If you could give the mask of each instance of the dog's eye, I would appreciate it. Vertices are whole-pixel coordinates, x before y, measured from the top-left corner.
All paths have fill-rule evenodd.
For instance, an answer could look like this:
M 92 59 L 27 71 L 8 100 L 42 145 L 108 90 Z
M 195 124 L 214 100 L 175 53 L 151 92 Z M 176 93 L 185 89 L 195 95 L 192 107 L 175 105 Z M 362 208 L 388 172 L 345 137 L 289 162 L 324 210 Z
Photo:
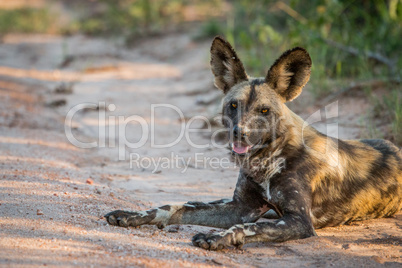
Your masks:
M 269 110 L 265 108 L 261 110 L 261 113 L 267 113 L 268 111 Z
M 235 110 L 237 108 L 237 104 L 236 103 L 232 103 L 231 105 Z

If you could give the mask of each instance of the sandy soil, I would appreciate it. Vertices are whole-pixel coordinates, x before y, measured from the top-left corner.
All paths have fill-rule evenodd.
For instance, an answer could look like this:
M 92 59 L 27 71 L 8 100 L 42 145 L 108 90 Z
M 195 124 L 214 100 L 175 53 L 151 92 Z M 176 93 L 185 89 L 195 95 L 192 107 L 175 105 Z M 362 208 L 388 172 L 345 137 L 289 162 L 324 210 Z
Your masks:
M 25 36 L 11 35 L 3 37 L 0 49 L 0 264 L 7 267 L 32 266 L 83 266 L 202 267 L 218 266 L 227 267 L 298 267 L 302 266 L 369 267 L 381 266 L 402 267 L 402 213 L 393 218 L 360 222 L 347 226 L 318 230 L 318 237 L 283 243 L 263 243 L 246 245 L 243 250 L 229 249 L 219 252 L 209 252 L 192 246 L 189 239 L 199 231 L 209 231 L 214 228 L 195 226 L 170 226 L 162 231 L 153 226 L 126 229 L 107 225 L 102 215 L 116 209 L 143 210 L 164 204 L 182 203 L 189 200 L 209 201 L 231 196 L 236 181 L 237 171 L 235 167 L 211 167 L 209 159 L 198 163 L 195 154 L 222 159 L 228 156 L 225 149 L 195 148 L 184 138 L 171 148 L 152 148 L 150 136 L 141 148 L 126 148 L 123 160 L 119 160 L 119 143 L 123 137 L 123 129 L 119 129 L 118 116 L 140 115 L 150 127 L 151 121 L 151 104 L 173 104 L 182 111 L 185 118 L 181 119 L 173 109 L 161 108 L 155 112 L 155 144 L 173 142 L 180 133 L 181 124 L 196 115 L 211 117 L 217 114 L 219 92 L 213 88 L 208 62 L 209 42 L 194 43 L 187 34 L 175 34 L 138 42 L 134 48 L 125 48 L 116 40 L 89 39 L 85 37 Z M 344 138 L 358 138 L 360 134 L 359 118 L 368 104 L 360 98 L 349 96 L 339 100 L 339 137 Z M 74 116 L 72 133 L 82 142 L 107 140 L 103 148 L 79 149 L 67 140 L 64 127 L 66 115 L 71 108 L 80 103 L 95 103 L 99 109 L 83 109 Z M 137 167 L 135 163 L 130 167 L 129 153 L 138 154 L 145 164 L 163 157 L 181 156 L 189 163 L 184 173 L 182 167 Z M 316 110 L 315 106 L 306 106 L 309 95 L 307 87 L 301 99 L 291 105 L 306 118 Z M 140 141 L 142 130 L 138 122 L 127 123 L 125 131 L 127 139 L 133 142 Z M 190 134 L 191 141 L 201 144 L 208 143 L 210 134 L 198 130 Z M 203 124 L 199 119 L 191 127 L 198 128 Z

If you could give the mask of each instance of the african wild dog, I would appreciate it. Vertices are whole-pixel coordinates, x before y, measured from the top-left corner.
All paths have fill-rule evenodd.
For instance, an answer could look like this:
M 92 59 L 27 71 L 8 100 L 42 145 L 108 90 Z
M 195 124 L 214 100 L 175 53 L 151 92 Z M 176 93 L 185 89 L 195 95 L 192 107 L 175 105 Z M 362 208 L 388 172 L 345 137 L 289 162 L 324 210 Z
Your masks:
M 237 185 L 232 199 L 215 201 L 210 203 L 192 202 L 176 206 L 168 205 L 146 211 L 112 211 L 105 216 L 109 224 L 126 227 L 153 224 L 161 228 L 171 224 L 191 224 L 230 228 L 226 231 L 210 234 L 199 233 L 192 238 L 193 245 L 206 249 L 218 250 L 228 246 L 240 246 L 246 243 L 261 241 L 282 241 L 305 238 L 316 235 L 314 228 L 345 224 L 353 221 L 392 216 L 401 209 L 402 199 L 402 155 L 400 150 L 390 142 L 383 140 L 339 140 L 325 136 L 310 126 L 305 126 L 303 120 L 286 107 L 285 103 L 294 99 L 299 95 L 310 78 L 311 58 L 305 49 L 297 47 L 282 54 L 269 70 L 265 78 L 252 78 L 247 75 L 242 63 L 229 43 L 220 37 L 215 37 L 211 49 L 211 66 L 215 79 L 215 85 L 224 92 L 223 109 L 223 124 L 234 137 L 231 147 L 233 156 L 241 165 Z M 270 210 L 274 210 L 277 217 L 267 221 L 255 222 Z

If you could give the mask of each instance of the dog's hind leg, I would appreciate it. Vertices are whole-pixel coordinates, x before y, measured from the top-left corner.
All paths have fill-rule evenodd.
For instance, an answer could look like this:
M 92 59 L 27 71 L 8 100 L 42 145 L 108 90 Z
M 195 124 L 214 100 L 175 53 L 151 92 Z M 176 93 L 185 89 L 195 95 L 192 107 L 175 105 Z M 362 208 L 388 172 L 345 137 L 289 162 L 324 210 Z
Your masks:
M 125 227 L 132 226 L 137 226 L 145 224 L 157 225 L 159 228 L 163 228 L 167 225 L 174 224 L 191 224 L 209 226 L 224 228 L 228 228 L 236 224 L 256 221 L 268 208 L 264 210 L 250 207 L 240 202 L 226 199 L 206 203 L 200 202 L 189 202 L 182 205 L 167 205 L 146 211 L 142 211 L 132 212 L 119 210 L 108 213 L 105 217 L 109 224 Z

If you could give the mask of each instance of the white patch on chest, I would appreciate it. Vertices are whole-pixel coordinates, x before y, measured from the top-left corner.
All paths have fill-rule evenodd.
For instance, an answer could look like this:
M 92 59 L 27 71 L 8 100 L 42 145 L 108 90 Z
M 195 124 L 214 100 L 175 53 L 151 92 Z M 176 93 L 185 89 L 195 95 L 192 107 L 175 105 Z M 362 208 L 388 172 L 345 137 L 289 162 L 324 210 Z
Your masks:
M 264 173 L 265 180 L 264 180 L 260 183 L 261 187 L 265 190 L 267 199 L 269 201 L 272 197 L 270 191 L 270 179 L 275 175 L 279 173 L 285 168 L 286 164 L 286 159 L 283 157 L 279 157 L 282 152 L 282 150 L 280 149 L 276 149 L 269 157 L 262 159 L 260 160 L 262 160 L 259 165 L 252 166 L 251 168 L 251 172 L 257 174 L 262 171 Z
M 267 167 L 267 173 L 266 171 L 267 177 L 267 178 L 271 178 L 272 177 L 276 174 L 281 173 L 282 169 L 285 167 L 285 163 L 286 159 L 282 157 L 280 157 L 276 159 Z
M 270 181 L 268 178 L 267 182 L 266 191 L 268 201 L 271 200 L 270 187 Z
M 265 180 L 261 183 L 260 182 L 260 186 L 264 189 L 266 193 L 267 200 L 268 202 L 271 198 L 270 189 L 270 179 L 268 178 Z

